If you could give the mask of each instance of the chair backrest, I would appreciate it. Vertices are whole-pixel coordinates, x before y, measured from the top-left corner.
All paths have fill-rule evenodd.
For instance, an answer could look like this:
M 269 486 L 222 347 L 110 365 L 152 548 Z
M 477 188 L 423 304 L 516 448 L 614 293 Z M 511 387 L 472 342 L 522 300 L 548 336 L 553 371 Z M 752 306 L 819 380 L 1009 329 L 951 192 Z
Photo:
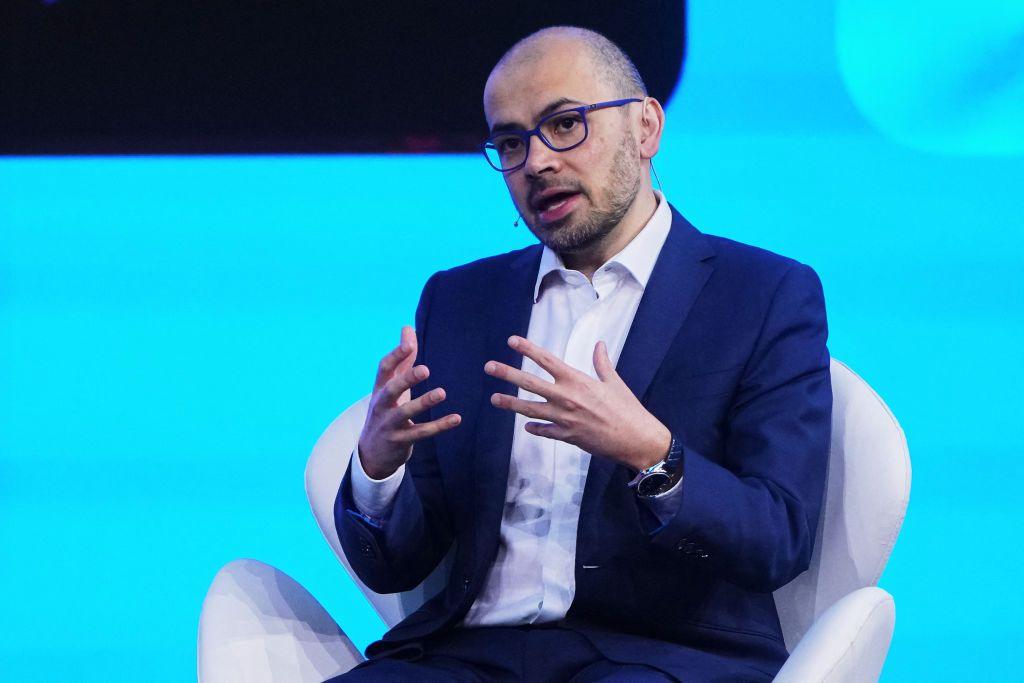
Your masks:
M 788 649 L 792 650 L 819 615 L 840 598 L 858 588 L 876 584 L 887 561 L 905 516 L 910 486 L 910 462 L 905 436 L 893 414 L 867 383 L 841 362 L 832 358 L 833 420 L 827 487 L 810 568 L 774 594 Z M 363 426 L 369 400 L 367 395 L 334 420 L 317 442 L 306 466 L 306 491 L 315 517 L 332 550 L 389 627 L 395 624 L 444 587 L 448 561 L 443 562 L 419 587 L 401 594 L 381 595 L 369 590 L 354 574 L 340 546 L 333 518 L 333 502 Z
M 357 577 L 340 546 L 333 514 L 334 503 L 350 458 L 356 446 L 366 418 L 370 398 L 368 394 L 348 408 L 331 423 L 318 440 L 308 460 L 305 472 L 306 493 L 314 515 L 321 531 L 337 557 L 388 627 L 396 624 L 444 587 L 450 558 L 450 554 L 424 582 L 410 591 L 396 594 L 378 594 L 369 589 Z
M 907 443 L 902 428 L 884 402 L 864 380 L 843 363 L 833 358 L 830 366 L 833 395 L 833 419 L 826 491 L 809 569 L 773 593 L 787 646 L 791 652 L 819 615 L 841 598 L 855 590 L 876 584 L 889 558 L 904 519 L 909 500 L 911 469 Z

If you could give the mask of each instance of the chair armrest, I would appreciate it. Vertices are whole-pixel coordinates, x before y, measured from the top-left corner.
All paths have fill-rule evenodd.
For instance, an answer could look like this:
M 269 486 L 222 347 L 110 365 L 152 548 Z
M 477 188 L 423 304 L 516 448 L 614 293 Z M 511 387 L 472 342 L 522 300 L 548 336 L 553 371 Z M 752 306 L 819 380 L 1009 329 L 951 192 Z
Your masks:
M 836 602 L 818 618 L 793 651 L 775 679 L 776 683 L 800 683 L 821 682 L 836 683 L 877 681 L 888 651 L 894 627 L 895 611 L 892 595 L 879 588 L 870 586 L 851 592 Z
M 198 680 L 202 683 L 318 683 L 349 670 L 364 658 L 315 598 L 292 578 L 269 565 L 255 560 L 242 559 L 228 563 L 216 575 L 204 600 L 200 617 L 197 650 Z

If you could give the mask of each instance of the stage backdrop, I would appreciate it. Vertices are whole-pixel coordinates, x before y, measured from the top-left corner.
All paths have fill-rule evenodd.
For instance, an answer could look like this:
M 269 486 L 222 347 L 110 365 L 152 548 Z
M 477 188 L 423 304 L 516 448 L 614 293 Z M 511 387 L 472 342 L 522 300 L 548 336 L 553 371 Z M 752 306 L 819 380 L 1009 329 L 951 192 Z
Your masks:
M 433 271 L 530 244 L 498 176 L 477 155 L 0 158 L 0 579 L 5 605 L 0 667 L 4 680 L 182 681 L 194 676 L 196 631 L 202 597 L 218 568 L 236 558 L 257 558 L 280 568 L 308 587 L 362 648 L 384 630 L 321 539 L 305 500 L 302 471 L 311 446 L 335 415 L 370 390 L 376 363 L 410 323 L 422 283 Z M 1007 3 L 927 3 L 931 16 L 888 11 L 902 2 L 690 2 L 686 69 L 671 106 L 658 168 L 665 194 L 699 229 L 776 250 L 812 265 L 822 277 L 828 306 L 831 352 L 863 376 L 888 403 L 908 433 L 914 471 L 909 515 L 881 585 L 895 596 L 898 624 L 883 680 L 1011 680 L 1017 675 L 1021 620 L 1018 482 L 1024 473 L 1022 272 L 1021 40 L 1024 18 Z

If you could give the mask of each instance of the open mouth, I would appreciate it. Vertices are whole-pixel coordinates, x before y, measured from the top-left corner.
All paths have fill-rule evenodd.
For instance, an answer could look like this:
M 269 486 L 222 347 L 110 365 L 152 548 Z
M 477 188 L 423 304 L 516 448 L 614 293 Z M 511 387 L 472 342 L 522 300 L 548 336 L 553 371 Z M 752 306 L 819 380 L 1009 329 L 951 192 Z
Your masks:
M 579 193 L 570 191 L 553 193 L 544 197 L 534 203 L 534 208 L 537 210 L 540 220 L 545 223 L 559 220 L 569 214 L 579 201 Z

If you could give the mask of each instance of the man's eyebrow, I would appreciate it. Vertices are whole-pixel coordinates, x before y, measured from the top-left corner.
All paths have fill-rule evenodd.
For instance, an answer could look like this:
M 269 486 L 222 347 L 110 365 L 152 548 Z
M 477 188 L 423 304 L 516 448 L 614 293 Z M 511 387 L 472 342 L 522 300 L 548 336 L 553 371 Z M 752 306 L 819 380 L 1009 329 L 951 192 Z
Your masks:
M 537 115 L 538 119 L 556 111 L 566 105 L 571 104 L 582 105 L 586 103 L 566 97 L 560 97 L 546 105 Z M 499 132 L 503 132 L 511 130 L 525 130 L 527 126 L 513 122 L 502 122 L 492 126 L 490 131 L 492 135 Z

